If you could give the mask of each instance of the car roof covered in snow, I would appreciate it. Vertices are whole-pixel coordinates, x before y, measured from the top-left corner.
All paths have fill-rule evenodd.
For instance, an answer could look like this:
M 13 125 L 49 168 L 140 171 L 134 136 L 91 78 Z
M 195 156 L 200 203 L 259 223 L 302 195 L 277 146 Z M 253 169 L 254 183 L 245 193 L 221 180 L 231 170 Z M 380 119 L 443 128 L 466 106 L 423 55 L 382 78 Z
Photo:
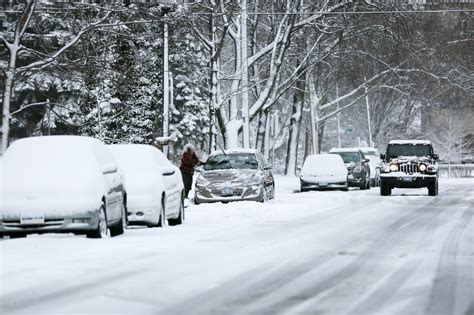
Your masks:
M 234 148 L 236 149 L 222 150 L 217 150 L 212 152 L 209 156 L 212 156 L 222 154 L 228 154 L 226 155 L 235 154 L 257 154 L 258 150 L 254 149 L 248 149 L 238 148 Z
M 94 138 L 83 136 L 53 135 L 55 136 L 41 136 L 25 138 L 20 139 L 13 142 L 12 145 L 20 145 L 18 144 L 29 146 L 27 145 L 34 144 L 55 145 L 60 145 L 66 147 L 88 146 L 92 143 L 97 142 L 102 142 L 99 140 Z
M 332 153 L 339 152 L 358 152 L 361 150 L 358 148 L 333 148 L 328 152 Z
M 427 145 L 432 143 L 428 140 L 392 140 L 388 143 L 391 144 L 409 144 L 416 145 L 423 144 Z

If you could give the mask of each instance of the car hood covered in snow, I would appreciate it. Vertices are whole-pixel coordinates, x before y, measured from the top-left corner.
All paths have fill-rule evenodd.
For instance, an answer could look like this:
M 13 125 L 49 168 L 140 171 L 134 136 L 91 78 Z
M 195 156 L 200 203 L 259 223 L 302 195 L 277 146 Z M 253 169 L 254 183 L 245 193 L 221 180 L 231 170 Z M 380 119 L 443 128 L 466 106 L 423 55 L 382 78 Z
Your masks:
M 241 183 L 245 184 L 259 181 L 263 179 L 263 174 L 261 170 L 257 169 L 225 169 L 221 170 L 202 171 L 200 176 L 204 177 L 207 180 L 212 184 L 222 184 L 230 182 L 233 183 Z

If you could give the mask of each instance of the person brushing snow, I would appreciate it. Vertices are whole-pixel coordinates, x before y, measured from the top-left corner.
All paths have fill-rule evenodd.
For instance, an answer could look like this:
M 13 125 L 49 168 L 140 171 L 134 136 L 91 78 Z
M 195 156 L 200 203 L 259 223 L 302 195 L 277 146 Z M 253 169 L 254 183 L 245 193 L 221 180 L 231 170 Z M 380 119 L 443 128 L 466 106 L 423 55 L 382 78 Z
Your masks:
M 184 148 L 181 158 L 180 166 L 179 166 L 182 176 L 185 192 L 185 198 L 188 198 L 188 194 L 191 189 L 193 178 L 194 168 L 198 165 L 203 164 L 198 158 L 196 154 L 192 145 L 187 143 Z

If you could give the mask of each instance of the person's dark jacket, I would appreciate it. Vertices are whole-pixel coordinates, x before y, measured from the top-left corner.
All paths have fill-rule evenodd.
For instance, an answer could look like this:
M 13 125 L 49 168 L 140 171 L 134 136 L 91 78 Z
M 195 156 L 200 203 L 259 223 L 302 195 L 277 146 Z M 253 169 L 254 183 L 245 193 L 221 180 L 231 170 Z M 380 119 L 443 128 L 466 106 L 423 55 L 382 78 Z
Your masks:
M 196 152 L 184 152 L 181 158 L 181 162 L 179 167 L 182 173 L 188 175 L 192 176 L 194 172 L 194 167 L 199 164 L 200 164 L 200 162 L 198 158 L 195 153 Z

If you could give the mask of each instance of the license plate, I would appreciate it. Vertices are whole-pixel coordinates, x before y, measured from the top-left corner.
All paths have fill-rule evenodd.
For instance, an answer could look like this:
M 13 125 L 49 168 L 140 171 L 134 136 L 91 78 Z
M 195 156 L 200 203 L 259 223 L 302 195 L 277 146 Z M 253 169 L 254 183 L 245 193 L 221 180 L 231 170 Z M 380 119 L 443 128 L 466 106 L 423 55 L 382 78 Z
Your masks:
M 44 214 L 39 213 L 27 212 L 25 213 L 21 213 L 20 220 L 20 224 L 25 225 L 31 225 L 40 224 L 44 224 L 45 220 L 44 218 Z
M 412 181 L 412 177 L 403 177 L 403 181 L 407 182 L 411 182 Z
M 225 197 L 228 196 L 232 196 L 234 195 L 234 191 L 233 188 L 223 188 L 221 191 L 221 196 Z

